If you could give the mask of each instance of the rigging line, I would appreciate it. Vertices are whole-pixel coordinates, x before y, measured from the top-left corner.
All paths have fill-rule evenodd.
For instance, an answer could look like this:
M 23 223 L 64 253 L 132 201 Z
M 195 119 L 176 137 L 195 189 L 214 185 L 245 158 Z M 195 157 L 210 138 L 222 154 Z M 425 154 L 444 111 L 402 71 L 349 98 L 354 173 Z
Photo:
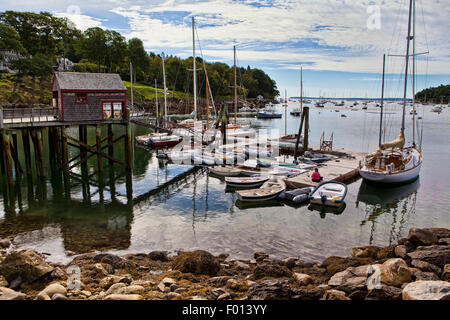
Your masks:
M 202 58 L 203 62 L 203 66 L 205 74 L 206 80 L 208 83 L 208 88 L 209 94 L 216 118 L 217 118 L 217 113 L 214 100 L 212 93 L 211 84 L 210 86 L 209 80 L 207 76 L 207 72 L 205 60 L 203 54 L 201 45 L 199 39 L 198 32 L 196 24 L 194 27 L 197 37 L 198 46 L 200 51 L 200 54 Z M 207 112 L 209 112 L 209 106 L 207 106 Z

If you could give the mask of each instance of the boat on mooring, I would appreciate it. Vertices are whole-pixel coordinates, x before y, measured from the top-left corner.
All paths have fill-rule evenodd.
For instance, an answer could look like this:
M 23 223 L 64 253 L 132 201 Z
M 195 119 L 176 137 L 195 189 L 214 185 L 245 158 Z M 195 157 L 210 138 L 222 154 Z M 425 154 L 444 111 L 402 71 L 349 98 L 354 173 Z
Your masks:
M 281 193 L 285 191 L 286 185 L 282 179 L 278 178 L 274 179 L 271 179 L 264 183 L 261 188 L 248 190 L 242 190 L 236 192 L 239 200 L 243 202 L 252 202 L 265 201 L 277 198 Z
M 276 113 L 275 110 L 266 108 L 262 110 L 257 113 L 257 118 L 259 119 L 276 118 L 282 118 L 282 114 L 280 113 Z
M 227 187 L 238 188 L 256 188 L 262 186 L 265 182 L 269 180 L 271 178 L 268 176 L 255 176 L 251 177 L 225 177 L 225 181 L 227 185 Z
M 347 192 L 348 188 L 344 183 L 332 181 L 327 181 L 319 184 L 311 193 L 309 197 L 310 203 L 320 205 L 326 206 L 339 207 L 343 205 Z

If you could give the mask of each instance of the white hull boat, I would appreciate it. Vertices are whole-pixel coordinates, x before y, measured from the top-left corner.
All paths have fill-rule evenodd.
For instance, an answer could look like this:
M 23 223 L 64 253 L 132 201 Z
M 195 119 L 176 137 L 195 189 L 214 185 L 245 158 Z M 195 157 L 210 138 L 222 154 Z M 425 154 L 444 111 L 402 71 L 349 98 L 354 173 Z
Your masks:
M 286 185 L 283 180 L 279 178 L 275 180 L 270 180 L 264 183 L 262 187 L 258 189 L 244 190 L 236 192 L 239 200 L 244 202 L 247 201 L 252 202 L 265 201 L 277 198 L 280 194 L 284 192 L 286 188 Z
M 218 176 L 231 177 L 237 176 L 241 174 L 241 170 L 231 167 L 221 167 L 217 166 L 215 167 L 209 168 L 209 171 L 214 174 Z
M 267 181 L 271 178 L 267 176 L 260 176 L 258 177 L 245 177 L 241 178 L 237 177 L 226 177 L 225 180 L 227 186 L 235 188 L 256 188 L 261 186 Z
M 347 186 L 343 183 L 331 181 L 326 181 L 328 182 L 323 182 L 316 187 L 311 193 L 309 197 L 310 203 L 315 204 L 326 206 L 339 207 L 343 205 L 347 192 Z

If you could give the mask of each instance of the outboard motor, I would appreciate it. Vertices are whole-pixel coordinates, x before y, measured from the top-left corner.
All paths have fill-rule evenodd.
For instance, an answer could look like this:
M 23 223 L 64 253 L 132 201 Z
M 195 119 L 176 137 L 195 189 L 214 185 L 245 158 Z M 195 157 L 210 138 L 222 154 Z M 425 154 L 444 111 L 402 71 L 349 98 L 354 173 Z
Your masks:
M 326 195 L 322 195 L 321 198 L 322 204 L 324 204 L 326 202 L 327 198 L 327 196 Z

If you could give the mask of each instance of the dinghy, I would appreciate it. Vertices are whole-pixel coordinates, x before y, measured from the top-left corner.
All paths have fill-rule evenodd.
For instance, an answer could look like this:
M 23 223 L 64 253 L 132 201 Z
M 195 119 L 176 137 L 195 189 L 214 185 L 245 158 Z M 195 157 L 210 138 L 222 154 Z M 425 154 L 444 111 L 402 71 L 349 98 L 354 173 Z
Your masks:
M 327 206 L 339 207 L 343 205 L 345 197 L 347 193 L 347 186 L 341 182 L 327 181 L 318 185 L 311 193 L 309 199 L 310 199 L 310 203 L 315 204 Z
M 279 198 L 284 199 L 291 201 L 295 203 L 300 203 L 308 200 L 309 198 L 310 193 L 315 189 L 311 187 L 304 187 L 306 188 L 301 188 L 284 192 L 284 193 L 280 194 Z
M 242 201 L 264 201 L 277 198 L 281 193 L 285 191 L 286 185 L 282 179 L 277 179 L 275 180 L 269 180 L 264 183 L 262 187 L 258 189 L 244 190 L 236 192 L 239 200 Z
M 241 172 L 242 171 L 233 167 L 224 167 L 217 166 L 209 168 L 210 173 L 220 176 L 231 177 L 240 175 Z
M 256 188 L 262 186 L 265 182 L 269 180 L 270 177 L 266 176 L 255 176 L 253 177 L 227 177 L 226 176 L 225 181 L 228 187 L 239 188 Z

